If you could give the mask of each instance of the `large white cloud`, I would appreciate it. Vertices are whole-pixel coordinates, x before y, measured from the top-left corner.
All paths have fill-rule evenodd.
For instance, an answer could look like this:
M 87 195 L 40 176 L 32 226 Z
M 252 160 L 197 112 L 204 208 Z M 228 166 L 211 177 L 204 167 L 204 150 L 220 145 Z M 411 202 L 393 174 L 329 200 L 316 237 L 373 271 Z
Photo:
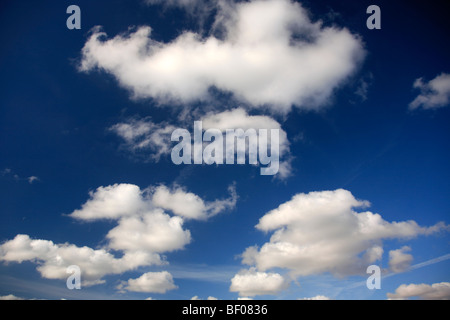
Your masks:
M 274 232 L 269 241 L 260 247 L 248 247 L 242 255 L 244 264 L 255 265 L 261 272 L 273 268 L 285 268 L 290 270 L 292 276 L 303 276 L 328 272 L 340 276 L 360 274 L 364 274 L 367 266 L 382 258 L 383 250 L 382 245 L 384 239 L 408 239 L 423 235 L 428 235 L 441 230 L 446 230 L 450 228 L 442 223 L 429 227 L 421 227 L 414 221 L 387 222 L 378 214 L 369 211 L 357 212 L 353 208 L 369 206 L 369 202 L 357 200 L 348 190 L 339 189 L 334 191 L 326 191 L 297 194 L 290 200 L 264 215 L 255 228 L 267 232 Z M 399 257 L 405 262 L 404 248 L 402 254 L 392 258 L 398 263 Z
M 388 293 L 387 296 L 390 299 L 407 299 L 416 297 L 417 298 L 425 300 L 450 300 L 450 282 L 442 282 L 440 283 L 435 283 L 431 285 L 425 284 L 411 284 L 407 285 L 403 284 L 396 289 L 395 293 Z
M 420 108 L 427 109 L 435 109 L 446 106 L 450 105 L 450 74 L 443 73 L 428 82 L 424 82 L 423 78 L 416 79 L 414 83 L 413 87 L 420 90 L 421 94 L 414 99 L 409 105 L 409 108 L 412 110 Z
M 272 295 L 277 293 L 287 288 L 288 283 L 283 276 L 277 273 L 273 273 L 259 272 L 254 269 L 241 271 L 232 278 L 231 281 L 230 291 L 235 292 L 239 292 L 240 297 L 241 296 Z
M 169 43 L 163 43 L 151 39 L 151 27 L 140 27 L 135 32 L 119 35 L 111 39 L 106 39 L 106 34 L 95 28 L 82 51 L 81 71 L 102 70 L 115 76 L 121 86 L 130 90 L 136 98 L 154 98 L 163 103 L 173 102 L 186 103 L 207 99 L 209 88 L 214 87 L 227 92 L 232 92 L 237 98 L 254 106 L 270 106 L 274 112 L 288 112 L 293 104 L 303 108 L 315 108 L 327 103 L 334 89 L 353 73 L 364 56 L 361 40 L 347 30 L 334 27 L 323 27 L 320 22 L 313 23 L 301 5 L 287 0 L 256 0 L 248 2 L 241 2 L 226 6 L 219 6 L 215 27 L 222 30 L 221 37 L 210 36 L 205 38 L 188 30 Z

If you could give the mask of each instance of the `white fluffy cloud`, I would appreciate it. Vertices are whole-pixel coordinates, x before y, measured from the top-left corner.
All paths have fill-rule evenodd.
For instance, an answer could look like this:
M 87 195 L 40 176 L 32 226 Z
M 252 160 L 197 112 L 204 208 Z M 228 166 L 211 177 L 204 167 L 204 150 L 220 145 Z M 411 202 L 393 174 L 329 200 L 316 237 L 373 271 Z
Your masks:
M 180 188 L 175 188 L 171 190 L 164 186 L 160 186 L 154 189 L 152 201 L 153 201 L 154 205 L 164 209 L 172 211 L 173 213 L 188 219 L 194 219 L 203 220 L 213 216 L 225 210 L 233 209 L 236 206 L 237 196 L 234 186 L 229 186 L 230 198 L 221 200 L 216 200 L 212 202 L 205 202 L 198 196 L 192 193 L 186 191 Z
M 172 217 L 160 210 L 155 210 L 140 216 L 122 218 L 119 222 L 118 226 L 109 231 L 106 237 L 109 239 L 109 245 L 112 249 L 128 251 L 137 251 L 142 250 L 152 252 L 168 252 L 181 249 L 186 245 L 190 243 L 191 239 L 190 230 L 183 230 L 183 219 L 177 216 Z
M 399 249 L 389 251 L 389 266 L 391 270 L 392 271 L 397 273 L 405 271 L 409 268 L 413 259 L 413 257 L 411 254 L 405 253 L 411 251 L 411 247 L 405 246 Z
M 188 30 L 169 43 L 163 43 L 151 39 L 151 27 L 141 27 L 132 33 L 119 35 L 111 39 L 106 39 L 106 33 L 95 29 L 83 48 L 80 70 L 85 72 L 98 69 L 114 75 L 121 86 L 130 90 L 136 98 L 154 98 L 163 103 L 173 102 L 186 103 L 207 99 L 210 87 L 233 93 L 235 97 L 254 106 L 270 106 L 274 112 L 287 113 L 293 104 L 303 108 L 315 108 L 327 103 L 334 89 L 353 73 L 364 56 L 361 40 L 347 30 L 334 27 L 323 27 L 320 22 L 313 23 L 301 5 L 287 0 L 256 0 L 248 2 L 240 2 L 225 6 L 218 6 L 215 28 L 223 30 L 221 37 L 210 36 L 205 38 Z
M 150 208 L 151 204 L 143 198 L 142 192 L 138 186 L 130 184 L 115 184 L 115 185 L 104 187 L 100 187 L 94 192 L 89 192 L 90 198 L 86 203 L 82 205 L 82 208 L 71 213 L 71 217 L 82 220 L 116 219 L 126 216 L 134 215 L 139 212 Z
M 184 203 L 192 218 L 201 218 L 206 213 L 218 213 L 235 205 L 236 195 L 232 195 L 233 200 L 225 199 L 206 203 L 198 196 L 178 188 L 173 192 L 164 186 L 142 190 L 138 186 L 129 184 L 117 184 L 110 186 L 97 188 L 96 192 L 90 192 L 90 198 L 79 210 L 75 210 L 70 216 L 78 220 L 91 221 L 101 219 L 117 220 L 117 226 L 110 230 L 106 237 L 107 243 L 100 249 L 94 249 L 87 247 L 80 247 L 68 243 L 56 244 L 48 240 L 32 239 L 27 235 L 17 235 L 14 239 L 7 241 L 0 245 L 0 261 L 21 263 L 25 261 L 30 261 L 37 264 L 37 269 L 44 278 L 53 279 L 66 279 L 68 275 L 66 271 L 68 266 L 75 265 L 80 267 L 82 274 L 82 284 L 86 286 L 98 284 L 104 282 L 103 277 L 110 274 L 120 274 L 143 266 L 162 265 L 166 263 L 161 257 L 160 253 L 183 249 L 191 240 L 190 231 L 183 229 L 184 217 L 187 211 L 170 209 L 175 215 L 170 215 L 152 201 L 152 191 L 164 190 L 172 202 L 181 201 L 185 198 L 193 197 L 204 206 L 197 211 L 193 208 L 188 208 L 188 203 Z M 150 273 L 146 276 L 127 283 L 129 288 L 135 288 L 146 281 L 155 280 Z M 157 200 L 158 204 L 164 207 L 164 201 Z M 115 257 L 114 251 L 119 253 L 121 257 Z M 207 207 L 216 203 L 216 207 L 212 208 Z M 166 290 L 170 287 L 161 286 Z
M 45 240 L 33 240 L 27 235 L 17 235 L 15 238 L 4 243 L 0 247 L 0 261 L 9 262 L 15 262 L 32 261 L 38 264 L 37 269 L 44 278 L 51 279 L 65 279 L 69 276 L 66 271 L 69 266 L 74 265 L 78 265 L 82 272 L 82 277 L 83 285 L 87 286 L 102 283 L 101 278 L 108 274 L 119 274 L 126 271 L 132 270 L 140 266 L 161 265 L 162 263 L 159 255 L 149 252 L 138 251 L 125 253 L 121 258 L 117 258 L 104 249 L 95 250 L 88 247 L 80 247 L 70 244 L 55 244 L 51 241 Z
M 435 109 L 446 106 L 450 104 L 450 74 L 443 73 L 428 82 L 424 82 L 422 78 L 417 79 L 414 83 L 413 87 L 420 90 L 421 94 L 418 96 L 410 103 L 409 108 L 412 110 L 420 108 L 427 109 Z
M 100 187 L 94 192 L 89 193 L 90 199 L 79 209 L 70 214 L 72 218 L 89 221 L 103 219 L 117 220 L 123 218 L 130 217 L 134 218 L 150 214 L 157 214 L 153 209 L 161 208 L 169 210 L 181 217 L 191 219 L 205 219 L 226 210 L 232 209 L 236 206 L 237 197 L 234 185 L 228 188 L 231 197 L 224 199 L 220 199 L 210 202 L 206 202 L 197 195 L 187 191 L 180 187 L 170 189 L 163 185 L 152 187 L 142 190 L 137 185 L 127 184 L 116 184 L 105 187 Z
M 411 284 L 407 285 L 403 284 L 396 289 L 395 293 L 388 293 L 387 296 L 390 299 L 407 299 L 416 297 L 417 298 L 425 300 L 450 300 L 450 282 L 442 282 L 440 283 L 435 283 L 431 285 L 425 284 Z
M 160 272 L 149 272 L 142 275 L 136 279 L 130 279 L 125 283 L 119 285 L 118 289 L 136 292 L 154 293 L 158 293 L 163 294 L 170 290 L 176 289 L 178 287 L 174 284 L 172 275 L 166 271 Z
M 248 270 L 244 270 L 235 275 L 231 280 L 230 291 L 235 292 L 239 292 L 239 296 L 250 296 L 250 297 L 258 295 L 271 295 L 276 294 L 282 290 L 287 289 L 288 283 L 283 276 L 277 273 L 273 273 L 259 272 L 252 268 L 253 269 Z
M 382 258 L 383 251 L 382 244 L 383 239 L 407 239 L 423 235 L 428 235 L 441 230 L 446 230 L 450 228 L 442 223 L 429 227 L 421 227 L 414 221 L 389 222 L 385 220 L 378 214 L 367 211 L 357 213 L 353 208 L 366 207 L 370 204 L 366 201 L 357 200 L 348 190 L 339 189 L 334 191 L 326 191 L 297 194 L 290 200 L 264 215 L 255 228 L 267 232 L 274 232 L 269 241 L 260 248 L 256 247 L 248 247 L 243 254 L 243 263 L 254 265 L 262 272 L 272 268 L 285 268 L 291 271 L 292 276 L 303 276 L 328 272 L 337 275 L 347 275 L 364 274 L 367 266 Z M 394 254 L 394 262 L 405 261 L 404 249 L 400 254 Z

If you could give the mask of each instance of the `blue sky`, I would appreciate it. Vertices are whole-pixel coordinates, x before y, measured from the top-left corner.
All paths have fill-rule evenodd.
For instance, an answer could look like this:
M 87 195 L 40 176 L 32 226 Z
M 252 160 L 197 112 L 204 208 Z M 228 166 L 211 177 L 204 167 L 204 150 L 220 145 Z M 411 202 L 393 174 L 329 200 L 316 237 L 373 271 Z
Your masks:
M 89 1 L 42 3 L 22 0 L 0 3 L 0 30 L 3 44 L 0 53 L 0 189 L 1 212 L 0 219 L 0 295 L 31 299 L 162 299 L 219 298 L 290 299 L 322 297 L 333 299 L 449 298 L 449 260 L 450 126 L 450 45 L 446 42 L 450 29 L 442 1 L 432 5 L 407 1 L 376 1 L 381 10 L 381 30 L 368 30 L 366 9 L 372 1 L 202 1 Z M 176 127 L 192 131 L 193 123 L 200 120 L 232 126 L 279 128 L 286 136 L 280 162 L 285 170 L 272 177 L 260 175 L 259 165 L 174 165 L 169 154 L 175 144 L 169 136 Z M 384 275 L 380 291 L 366 288 L 367 265 L 380 265 Z M 82 290 L 66 289 L 66 267 L 76 264 L 82 268 Z M 66 8 L 73 3 L 81 8 L 81 30 L 68 30 Z

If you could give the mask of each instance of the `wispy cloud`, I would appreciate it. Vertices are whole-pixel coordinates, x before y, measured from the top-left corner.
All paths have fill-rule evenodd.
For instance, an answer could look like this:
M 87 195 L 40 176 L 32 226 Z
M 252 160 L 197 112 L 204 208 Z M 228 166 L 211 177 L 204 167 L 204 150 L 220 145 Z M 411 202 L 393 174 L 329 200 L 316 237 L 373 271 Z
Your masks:
M 412 110 L 420 108 L 427 109 L 435 109 L 447 106 L 450 104 L 450 74 L 443 73 L 426 83 L 422 78 L 417 79 L 414 83 L 413 87 L 420 90 L 421 94 L 414 99 L 409 105 L 409 108 Z
M 30 184 L 32 184 L 35 182 L 40 181 L 40 180 L 37 176 L 21 177 L 10 168 L 4 168 L 0 173 L 0 175 L 5 177 L 9 177 L 15 180 L 16 181 L 26 181 Z

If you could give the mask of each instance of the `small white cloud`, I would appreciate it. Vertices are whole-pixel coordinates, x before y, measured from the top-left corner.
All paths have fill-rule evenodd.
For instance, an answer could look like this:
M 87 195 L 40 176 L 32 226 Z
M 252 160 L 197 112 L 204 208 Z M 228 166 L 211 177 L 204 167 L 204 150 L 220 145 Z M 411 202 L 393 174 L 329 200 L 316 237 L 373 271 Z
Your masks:
M 1 171 L 0 170 L 0 175 L 3 176 L 8 176 L 13 178 L 14 180 L 19 181 L 28 181 L 29 184 L 33 184 L 33 182 L 41 180 L 36 176 L 32 176 L 25 178 L 23 178 L 16 173 L 10 168 L 6 168 Z
M 232 209 L 235 207 L 237 200 L 237 196 L 234 185 L 229 186 L 230 198 L 221 200 L 216 200 L 212 202 L 205 202 L 198 196 L 192 193 L 186 191 L 179 187 L 171 190 L 165 186 L 161 186 L 154 188 L 153 192 L 152 201 L 155 206 L 171 211 L 175 214 L 183 217 L 187 219 L 191 219 L 204 220 L 217 214 L 223 211 Z
M 241 271 L 232 278 L 231 281 L 230 291 L 235 292 L 239 292 L 240 297 L 241 296 L 270 295 L 274 295 L 288 287 L 288 283 L 283 276 L 277 273 L 271 273 L 259 272 L 254 269 Z
M 420 90 L 421 94 L 415 98 L 416 99 L 409 104 L 409 108 L 412 110 L 420 108 L 427 109 L 435 109 L 447 106 L 450 104 L 450 74 L 443 73 L 428 82 L 424 82 L 422 78 L 417 79 L 414 83 L 413 87 Z
M 117 184 L 105 187 L 100 187 L 94 192 L 89 192 L 90 198 L 85 204 L 83 204 L 81 209 L 76 210 L 69 215 L 73 218 L 82 220 L 117 219 L 123 217 L 135 215 L 143 210 L 151 208 L 151 204 L 143 198 L 143 193 L 138 186 L 130 184 Z
M 0 300 L 23 300 L 25 299 L 16 296 L 12 294 L 8 294 L 10 295 L 0 296 Z
M 387 293 L 387 297 L 394 300 L 399 299 L 407 299 L 417 297 L 415 298 L 426 300 L 450 300 L 450 282 L 442 282 L 440 283 L 435 283 L 431 285 L 425 284 L 411 284 L 407 285 L 403 284 L 396 289 L 395 293 Z
M 27 178 L 28 182 L 31 184 L 36 181 L 39 181 L 39 178 L 35 176 L 31 176 Z
M 411 247 L 405 246 L 399 249 L 389 251 L 389 266 L 391 271 L 397 273 L 406 271 L 410 266 L 413 259 L 413 257 L 411 254 L 405 253 L 411 251 Z
M 136 279 L 129 279 L 126 283 L 121 285 L 119 289 L 124 289 L 128 291 L 136 292 L 155 293 L 163 294 L 170 290 L 176 289 L 177 287 L 174 283 L 172 275 L 166 271 L 160 272 L 149 272 L 144 274 Z

